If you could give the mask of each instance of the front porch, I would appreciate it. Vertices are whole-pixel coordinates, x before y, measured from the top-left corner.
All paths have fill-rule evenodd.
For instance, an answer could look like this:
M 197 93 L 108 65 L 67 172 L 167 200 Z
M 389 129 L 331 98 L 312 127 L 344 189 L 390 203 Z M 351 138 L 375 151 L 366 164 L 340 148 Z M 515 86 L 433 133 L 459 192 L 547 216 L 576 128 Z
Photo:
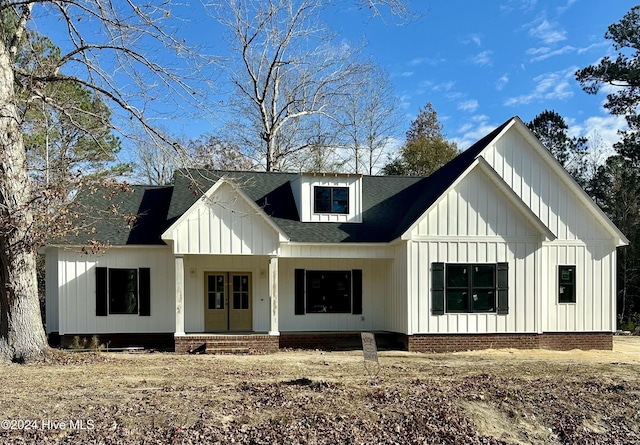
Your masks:
M 278 352 L 279 348 L 279 336 L 266 333 L 257 333 L 247 332 L 245 333 L 204 333 L 177 335 L 174 337 L 175 345 L 175 352 L 183 354 L 188 353 L 229 354 L 265 354 Z
M 362 348 L 361 341 L 361 333 L 349 331 L 343 332 L 285 332 L 278 335 L 271 335 L 267 333 L 251 332 L 216 333 L 196 333 L 174 336 L 175 352 L 180 354 L 193 353 L 220 354 L 264 354 L 275 353 L 282 349 L 317 349 L 330 351 L 335 350 L 357 350 Z M 375 331 L 378 350 L 407 350 L 407 344 L 406 335 L 389 332 Z

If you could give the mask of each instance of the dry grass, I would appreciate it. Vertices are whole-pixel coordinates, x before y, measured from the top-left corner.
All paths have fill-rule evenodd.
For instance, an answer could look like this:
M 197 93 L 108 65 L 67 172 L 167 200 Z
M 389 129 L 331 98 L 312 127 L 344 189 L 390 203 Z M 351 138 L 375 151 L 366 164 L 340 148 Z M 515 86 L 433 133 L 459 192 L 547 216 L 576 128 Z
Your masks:
M 65 354 L 50 363 L 35 365 L 0 365 L 0 420 L 14 420 L 16 429 L 0 429 L 0 443 L 227 443 L 234 439 L 238 443 L 465 443 L 640 443 L 640 337 L 616 337 L 613 351 L 584 351 L 492 350 L 448 354 L 380 353 L 381 374 L 374 381 L 367 375 L 360 351 L 327 353 L 316 351 L 285 352 L 261 356 L 181 356 L 170 354 Z M 89 430 L 70 429 L 69 421 L 80 421 Z M 36 429 L 24 431 L 17 420 L 26 420 Z M 65 422 L 64 429 L 52 422 Z

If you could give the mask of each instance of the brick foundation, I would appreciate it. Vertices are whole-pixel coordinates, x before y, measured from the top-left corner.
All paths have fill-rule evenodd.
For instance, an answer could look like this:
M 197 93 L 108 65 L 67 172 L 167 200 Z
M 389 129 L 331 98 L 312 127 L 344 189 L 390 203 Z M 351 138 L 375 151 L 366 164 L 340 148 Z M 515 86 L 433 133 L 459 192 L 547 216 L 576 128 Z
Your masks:
M 317 349 L 330 351 L 341 350 L 353 350 L 362 349 L 361 332 L 280 332 L 280 348 L 303 349 Z M 376 332 L 375 335 L 378 350 L 407 350 L 406 335 L 388 332 Z
M 173 350 L 177 353 L 199 352 L 260 354 L 277 352 L 280 348 L 333 350 L 361 350 L 360 332 L 283 332 L 278 336 L 259 334 L 235 335 L 213 334 L 189 335 L 174 337 L 173 333 L 119 334 L 97 334 L 100 343 L 111 348 L 142 347 L 146 349 Z M 420 334 L 409 336 L 402 334 L 383 332 L 376 332 L 376 341 L 379 350 L 406 350 L 414 352 L 450 352 L 470 350 L 515 348 L 520 349 L 540 349 L 563 350 L 580 349 L 613 350 L 613 334 L 608 332 L 518 334 Z M 64 347 L 69 347 L 76 335 L 89 346 L 93 334 L 67 334 L 59 336 L 50 333 L 50 341 Z
M 109 348 L 141 347 L 145 349 L 150 349 L 167 350 L 172 351 L 174 347 L 173 333 L 113 333 L 111 334 L 95 334 L 98 338 L 99 343 L 104 345 Z M 60 346 L 67 349 L 73 342 L 75 336 L 79 337 L 80 343 L 88 346 L 91 342 L 94 334 L 66 334 L 55 337 L 50 334 L 49 338 L 52 346 Z M 56 339 L 58 344 L 53 344 Z
M 540 336 L 540 348 L 544 349 L 561 350 L 581 349 L 586 350 L 594 349 L 599 350 L 613 350 L 613 337 L 612 333 L 586 332 L 588 333 L 545 333 Z
M 583 333 L 545 333 L 540 335 L 536 334 L 457 334 L 453 335 L 441 334 L 413 335 L 407 337 L 408 343 L 408 350 L 414 352 L 451 352 L 467 350 L 496 349 L 512 348 L 519 349 L 544 349 L 563 350 L 580 349 L 587 350 L 592 349 L 609 350 L 613 349 L 613 335 L 609 332 L 587 332 Z
M 289 333 L 281 332 L 279 344 L 281 348 L 306 349 L 336 350 L 353 349 L 361 349 L 361 339 L 360 332 L 305 332 Z
M 258 334 L 240 335 L 226 335 L 205 334 L 201 335 L 188 335 L 175 337 L 175 352 L 182 354 L 194 352 L 233 353 L 241 353 L 256 354 L 273 353 L 279 351 L 279 337 L 276 335 Z

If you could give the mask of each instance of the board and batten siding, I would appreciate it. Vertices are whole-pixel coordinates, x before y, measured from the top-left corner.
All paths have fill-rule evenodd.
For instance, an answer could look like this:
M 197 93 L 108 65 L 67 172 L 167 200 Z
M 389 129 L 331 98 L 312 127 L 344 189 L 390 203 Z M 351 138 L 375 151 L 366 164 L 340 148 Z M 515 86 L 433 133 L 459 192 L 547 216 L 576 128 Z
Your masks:
M 607 244 L 599 244 L 594 243 L 586 245 L 582 243 L 566 244 L 550 243 L 543 246 L 542 256 L 549 279 L 543 280 L 543 291 L 546 316 L 542 320 L 542 329 L 546 332 L 585 331 L 611 332 L 615 330 L 616 320 L 615 296 L 616 292 L 616 252 Z M 558 265 L 576 265 L 576 303 L 559 303 L 558 279 Z
M 541 272 L 544 277 L 543 298 L 543 308 L 544 314 L 542 328 L 544 332 L 584 331 L 613 331 L 615 327 L 615 285 L 616 241 L 612 234 L 583 202 L 584 196 L 580 196 L 568 186 L 566 177 L 558 172 L 558 164 L 537 152 L 517 127 L 513 126 L 494 143 L 483 152 L 483 157 L 525 203 L 537 214 L 540 219 L 558 238 L 552 242 L 545 243 L 541 255 Z M 576 303 L 558 303 L 558 265 L 576 265 Z
M 534 242 L 524 242 L 508 241 L 497 239 L 475 240 L 422 241 L 409 243 L 411 269 L 409 273 L 410 279 L 409 290 L 411 334 L 423 333 L 454 334 L 479 333 L 533 333 L 538 332 L 539 281 L 537 271 L 538 244 Z M 442 315 L 431 315 L 431 266 L 433 262 L 454 263 L 488 263 L 509 262 L 509 313 L 504 315 L 493 313 L 446 313 Z
M 281 332 L 312 331 L 354 331 L 391 330 L 387 322 L 388 300 L 391 293 L 390 279 L 391 271 L 391 260 L 357 259 L 295 259 L 285 258 L 279 260 L 279 328 Z M 362 302 L 363 314 L 314 313 L 302 315 L 295 315 L 295 269 L 316 270 L 351 270 L 358 269 L 362 270 Z
M 408 334 L 429 333 L 445 334 L 539 332 L 540 287 L 538 257 L 543 235 L 494 183 L 480 167 L 476 166 L 441 198 L 437 203 L 410 231 L 407 249 L 409 319 Z M 509 263 L 509 314 L 482 313 L 431 315 L 431 266 L 433 262 L 452 263 Z
M 212 196 L 201 198 L 162 238 L 173 240 L 175 254 L 211 254 L 234 255 L 262 255 L 277 254 L 279 246 L 279 235 L 275 229 L 267 223 L 263 215 L 259 214 L 259 210 L 252 206 L 227 183 L 222 183 Z
M 553 169 L 561 168 L 554 162 L 549 162 L 534 149 L 514 125 L 493 144 L 483 151 L 482 156 L 523 201 L 556 236 L 559 242 L 565 240 L 586 242 L 590 240 L 612 241 L 612 236 L 590 210 L 583 204 L 579 198 L 568 186 L 565 178 Z
M 159 333 L 175 331 L 175 291 L 174 258 L 169 248 L 146 248 L 138 245 L 128 248 L 112 248 L 102 255 L 89 255 L 69 249 L 58 249 L 57 253 L 59 312 L 59 331 L 60 335 L 69 334 L 136 333 Z M 133 314 L 110 314 L 106 316 L 96 316 L 96 267 L 119 268 L 135 268 L 146 267 L 150 268 L 151 286 L 150 316 L 141 316 Z

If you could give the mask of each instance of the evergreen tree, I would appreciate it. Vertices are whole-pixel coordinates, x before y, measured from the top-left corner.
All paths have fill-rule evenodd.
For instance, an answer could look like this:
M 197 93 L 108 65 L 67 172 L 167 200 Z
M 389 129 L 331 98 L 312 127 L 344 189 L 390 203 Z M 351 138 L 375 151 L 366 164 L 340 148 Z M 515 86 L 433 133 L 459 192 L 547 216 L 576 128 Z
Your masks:
M 619 22 L 609 26 L 604 38 L 614 41 L 613 45 L 618 54 L 614 61 L 607 55 L 597 63 L 576 72 L 576 77 L 585 91 L 590 94 L 596 94 L 604 84 L 616 87 L 616 91 L 608 94 L 605 106 L 612 114 L 625 116 L 630 130 L 621 132 L 623 137 L 621 141 L 614 146 L 621 155 L 637 164 L 640 160 L 640 117 L 637 112 L 640 101 L 640 5 L 633 7 Z
M 421 109 L 417 117 L 412 122 L 406 134 L 406 142 L 400 150 L 400 155 L 386 164 L 382 170 L 383 174 L 390 175 L 405 175 L 428 176 L 454 158 L 458 153 L 456 143 L 447 141 L 442 131 L 442 125 L 438 120 L 436 111 L 432 107 L 431 103 L 427 103 L 425 107 Z
M 527 126 L 581 186 L 586 186 L 586 160 L 587 138 L 569 137 L 568 132 L 569 128 L 563 117 L 554 111 L 545 110 L 534 118 Z
M 591 182 L 590 188 L 596 201 L 630 241 L 631 245 L 619 250 L 617 266 L 618 274 L 618 300 L 617 313 L 620 321 L 637 320 L 640 309 L 640 275 L 638 271 L 640 264 L 640 176 L 640 117 L 637 112 L 640 101 L 640 6 L 634 6 L 620 21 L 609 26 L 604 38 L 611 40 L 615 49 L 618 53 L 614 60 L 606 55 L 596 64 L 587 67 L 576 72 L 576 77 L 585 91 L 590 94 L 596 94 L 603 85 L 614 86 L 614 91 L 608 94 L 605 106 L 613 115 L 624 115 L 630 129 L 620 132 L 623 138 L 613 146 L 618 154 L 608 159 L 605 165 L 601 166 Z

